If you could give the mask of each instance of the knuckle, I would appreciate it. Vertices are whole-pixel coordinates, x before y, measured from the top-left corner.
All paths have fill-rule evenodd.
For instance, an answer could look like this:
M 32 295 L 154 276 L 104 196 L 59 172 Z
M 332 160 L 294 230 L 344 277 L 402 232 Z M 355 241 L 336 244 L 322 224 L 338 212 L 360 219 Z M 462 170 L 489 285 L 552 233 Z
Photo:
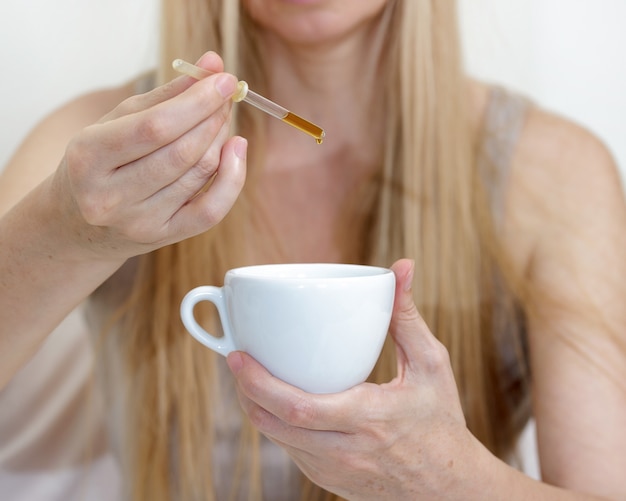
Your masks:
M 303 428 L 309 428 L 315 421 L 316 414 L 315 406 L 307 398 L 297 397 L 292 402 L 287 409 L 284 418 L 287 423 L 291 425 Z
M 177 88 L 175 80 L 170 80 L 151 90 L 148 94 L 156 97 L 159 102 L 165 100 L 169 98 L 173 95 L 178 94 Z
M 192 201 L 196 197 L 202 194 L 204 190 L 204 183 L 198 181 L 195 176 L 187 175 L 181 178 L 178 182 L 180 188 L 187 196 L 188 201 Z M 200 216 L 209 218 L 215 209 L 215 203 L 210 203 L 199 207 Z
M 199 178 L 206 180 L 215 174 L 219 165 L 221 159 L 221 155 L 219 151 L 216 147 L 210 147 L 204 154 L 201 159 L 197 162 L 196 166 Z
M 450 366 L 450 356 L 448 351 L 442 343 L 435 338 L 433 340 L 431 347 L 423 353 L 423 357 L 421 362 L 426 370 L 431 373 L 438 373 Z
M 96 168 L 97 158 L 91 146 L 89 127 L 71 139 L 66 149 L 64 163 L 73 199 L 80 214 L 87 223 L 93 225 L 100 225 L 105 223 L 119 201 L 119 197 L 111 190 L 107 190 L 97 182 L 98 176 L 93 174 Z
M 370 443 L 375 444 L 378 449 L 388 450 L 393 446 L 396 441 L 396 428 L 391 426 L 389 422 L 383 420 L 381 421 L 375 421 L 368 423 L 368 427 L 362 431 L 368 436 Z
M 247 410 L 248 418 L 253 426 L 260 430 L 266 430 L 268 427 L 270 414 L 266 410 L 261 407 L 257 405 L 251 405 Z
M 136 128 L 136 134 L 139 141 L 152 144 L 161 144 L 167 142 L 169 129 L 167 121 L 161 114 L 153 113 L 151 115 L 140 121 Z
M 357 452 L 350 452 L 344 451 L 341 458 L 342 464 L 346 471 L 356 473 L 372 473 L 376 471 L 375 464 L 375 457 L 370 454 L 360 454 Z
M 170 155 L 170 161 L 172 165 L 182 167 L 193 165 L 198 161 L 198 154 L 196 150 L 196 146 L 192 140 L 188 136 L 183 136 L 174 143 L 172 145 Z
M 114 114 L 117 116 L 124 116 L 132 113 L 137 111 L 141 109 L 142 97 L 139 95 L 134 95 L 126 99 L 117 105 L 114 110 Z
M 101 191 L 98 195 L 94 193 L 84 194 L 76 199 L 82 215 L 86 222 L 94 226 L 103 226 L 109 224 L 119 202 L 117 196 L 110 192 Z
M 211 228 L 217 225 L 224 217 L 227 211 L 221 207 L 215 204 L 211 204 L 203 207 L 199 217 L 205 227 Z
M 85 132 L 82 132 L 70 140 L 66 149 L 65 156 L 66 164 L 70 175 L 72 179 L 80 179 L 87 174 L 87 170 L 93 163 L 93 155 L 89 147 Z
M 413 301 L 409 301 L 405 303 L 405 304 L 401 306 L 400 312 L 403 318 L 410 322 L 417 322 L 422 324 L 422 319 L 420 315 L 414 302 Z
M 216 156 L 211 147 L 202 157 L 201 159 L 196 161 L 186 175 L 181 178 L 181 182 L 183 186 L 187 191 L 194 192 L 205 186 L 208 181 L 213 177 L 217 170 L 219 163 L 219 156 Z
M 132 221 L 128 221 L 124 227 L 120 229 L 120 234 L 128 240 L 143 244 L 151 244 L 160 241 L 160 236 L 153 230 L 152 226 L 147 223 L 145 219 L 133 219 Z

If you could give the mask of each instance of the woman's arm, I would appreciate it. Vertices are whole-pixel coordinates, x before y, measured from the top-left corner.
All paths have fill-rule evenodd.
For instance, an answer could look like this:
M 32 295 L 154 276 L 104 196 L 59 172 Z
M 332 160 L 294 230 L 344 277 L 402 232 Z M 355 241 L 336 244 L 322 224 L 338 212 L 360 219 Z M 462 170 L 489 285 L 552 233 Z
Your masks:
M 621 181 L 614 162 L 604 146 L 588 132 L 560 118 L 535 110 L 530 116 L 514 165 L 509 206 L 510 243 L 517 246 L 520 240 L 512 235 L 533 235 L 528 271 L 532 284 L 531 293 L 538 302 L 537 314 L 532 316 L 529 333 L 533 384 L 532 390 L 542 477 L 547 482 L 580 491 L 601 494 L 613 499 L 626 499 L 626 307 L 626 207 Z
M 56 238 L 54 225 L 45 224 L 46 218 L 50 216 L 39 199 L 46 191 L 42 189 L 35 190 L 46 178 L 53 174 L 64 154 L 64 149 L 74 135 L 84 127 L 95 122 L 118 104 L 132 95 L 132 86 L 125 86 L 120 88 L 95 92 L 79 97 L 45 117 L 30 133 L 15 152 L 0 174 L 0 289 L 2 296 L 0 303 L 0 317 L 6 328 L 6 339 L 0 336 L 0 341 L 6 360 L 0 373 L 0 387 L 4 386 L 7 380 L 26 360 L 41 340 L 40 336 L 30 336 L 28 332 L 46 332 L 63 318 L 73 302 L 64 287 L 64 280 L 54 275 L 63 268 L 55 260 L 30 258 L 27 254 L 36 254 L 42 243 L 52 244 Z M 29 200 L 36 210 L 25 207 L 21 212 L 17 207 L 12 215 L 6 214 L 33 190 Z M 60 309 L 52 304 L 56 298 L 69 302 Z M 40 284 L 27 284 L 28 276 L 39 277 Z M 30 327 L 25 323 L 20 325 L 20 318 L 29 317 Z M 41 283 L 41 279 L 49 279 L 52 285 L 47 287 Z M 47 307 L 57 312 L 54 316 L 44 312 Z M 79 297 L 85 297 L 89 291 L 78 292 Z M 27 276 L 22 270 L 23 265 L 29 272 Z M 35 327 L 35 322 L 41 322 L 41 327 Z M 52 239 L 47 233 L 53 231 Z
M 47 144 L 46 132 L 55 133 L 45 126 L 29 138 L 4 173 L 0 186 L 0 194 L 17 201 L 0 220 L 0 386 L 6 383 L 32 354 L 42 340 L 64 316 L 129 258 L 205 231 L 222 219 L 238 195 L 245 177 L 245 139 L 229 137 L 231 98 L 237 81 L 233 76 L 219 73 L 197 83 L 188 77 L 181 77 L 148 93 L 127 99 L 95 124 L 85 128 L 69 142 L 58 168 L 50 168 L 51 160 L 43 152 L 51 153 L 54 147 L 36 153 L 38 146 Z M 221 60 L 210 52 L 198 63 L 217 72 L 222 70 Z M 195 197 L 212 177 L 211 187 Z M 21 195 L 33 186 L 32 190 L 20 199 Z

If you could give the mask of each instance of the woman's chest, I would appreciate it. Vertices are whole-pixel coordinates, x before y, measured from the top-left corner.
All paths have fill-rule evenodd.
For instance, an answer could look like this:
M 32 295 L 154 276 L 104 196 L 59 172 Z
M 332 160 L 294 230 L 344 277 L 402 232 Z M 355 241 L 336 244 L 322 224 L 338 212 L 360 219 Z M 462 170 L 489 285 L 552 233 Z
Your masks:
M 364 179 L 341 175 L 335 175 L 331 172 L 307 173 L 286 170 L 270 173 L 259 180 L 255 188 L 255 206 L 251 217 L 254 223 L 251 237 L 253 241 L 273 244 L 281 253 L 274 260 L 309 262 L 339 262 L 357 259 L 372 207 L 371 200 L 372 185 Z M 264 256 L 260 255 L 256 259 L 263 261 Z M 264 246 L 254 245 L 259 250 Z

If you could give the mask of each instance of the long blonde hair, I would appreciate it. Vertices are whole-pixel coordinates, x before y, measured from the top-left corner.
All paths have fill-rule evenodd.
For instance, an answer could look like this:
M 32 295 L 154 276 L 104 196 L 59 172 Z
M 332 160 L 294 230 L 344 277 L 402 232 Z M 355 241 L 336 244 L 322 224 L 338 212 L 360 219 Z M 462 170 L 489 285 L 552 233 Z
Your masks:
M 430 328 L 449 349 L 469 429 L 491 450 L 503 457 L 509 453 L 526 415 L 518 401 L 512 402 L 507 388 L 500 384 L 497 334 L 503 331 L 514 332 L 509 339 L 517 339 L 513 291 L 519 286 L 496 241 L 484 183 L 477 167 L 476 134 L 467 109 L 468 91 L 460 54 L 455 0 L 392 0 L 387 4 L 386 80 L 379 82 L 384 91 L 386 121 L 383 154 L 366 211 L 360 208 L 360 261 L 387 266 L 400 256 L 416 259 L 415 300 Z M 203 235 L 157 251 L 142 258 L 137 283 L 126 313 L 127 328 L 121 345 L 128 376 L 128 423 L 130 496 L 134 499 L 212 499 L 211 449 L 214 420 L 209 404 L 215 396 L 215 355 L 192 340 L 179 321 L 178 308 L 184 293 L 200 284 L 219 284 L 227 268 L 246 263 L 240 228 L 248 222 L 253 199 L 248 189 L 231 213 L 220 225 Z M 171 78 L 170 62 L 178 57 L 194 60 L 208 48 L 223 54 L 228 69 L 263 91 L 264 79 L 256 60 L 253 24 L 239 8 L 239 2 L 212 0 L 163 1 L 163 42 L 160 81 Z M 256 493 L 260 492 L 258 434 L 248 426 L 243 428 L 240 448 L 246 451 L 240 473 Z M 395 348 L 390 342 L 385 348 L 371 379 L 379 382 L 388 381 L 396 375 Z M 262 153 L 259 126 L 242 110 L 237 123 Z M 334 499 L 305 480 L 303 499 Z M 249 170 L 253 172 L 259 156 L 251 155 Z

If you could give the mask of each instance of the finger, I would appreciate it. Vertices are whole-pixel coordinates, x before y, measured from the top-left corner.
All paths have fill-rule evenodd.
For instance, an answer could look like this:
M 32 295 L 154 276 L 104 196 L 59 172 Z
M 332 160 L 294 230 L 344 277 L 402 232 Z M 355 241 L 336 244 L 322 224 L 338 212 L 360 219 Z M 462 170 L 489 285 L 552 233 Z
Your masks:
M 279 429 L 283 440 L 286 426 L 296 429 L 335 432 L 353 434 L 359 427 L 360 416 L 368 415 L 371 420 L 379 419 L 379 413 L 388 406 L 379 405 L 380 391 L 375 385 L 364 383 L 344 392 L 333 394 L 310 394 L 273 376 L 260 364 L 247 354 L 242 352 L 233 352 L 227 358 L 228 365 L 236 377 L 240 393 L 256 406 L 252 419 L 260 430 L 272 436 L 279 436 Z M 295 434 L 290 440 L 295 443 Z M 249 402 L 247 406 L 252 409 Z
M 295 426 L 289 424 L 260 406 L 239 391 L 238 395 L 240 404 L 251 424 L 273 442 L 286 450 L 292 455 L 300 455 L 305 454 L 311 458 L 318 452 L 328 451 L 331 446 L 335 451 L 343 440 L 349 439 L 351 435 L 341 432 L 313 429 Z
M 181 234 L 192 236 L 205 231 L 221 221 L 233 206 L 243 187 L 246 175 L 247 141 L 240 137 L 233 137 L 227 141 L 222 149 L 222 156 L 215 176 L 207 190 L 200 193 L 190 201 L 182 206 L 172 217 L 169 222 L 170 230 L 176 234 Z
M 96 169 L 107 173 L 121 166 L 145 156 L 174 141 L 213 114 L 231 98 L 235 91 L 237 82 L 234 76 L 224 73 L 220 73 L 206 78 L 191 87 L 181 94 L 167 101 L 160 103 L 153 107 L 106 123 L 93 125 L 83 130 L 72 142 L 69 150 L 77 154 L 72 157 L 81 165 L 85 166 L 90 174 Z
M 256 426 L 265 433 L 276 431 L 277 427 L 288 426 L 311 430 L 325 431 L 329 429 L 321 423 L 318 411 L 321 403 L 314 403 L 318 396 L 307 393 L 273 376 L 260 364 L 247 354 L 242 352 L 232 352 L 226 359 L 231 370 L 236 376 L 241 395 L 240 400 L 247 411 L 253 411 L 250 416 Z
M 203 187 L 215 173 L 219 163 L 223 145 L 230 132 L 230 111 L 232 104 L 228 101 L 218 111 L 171 143 L 159 149 L 154 153 L 121 167 L 114 172 L 108 187 L 112 190 L 119 190 L 124 199 L 131 200 L 146 201 L 154 206 L 153 210 L 168 209 L 172 203 L 179 206 L 187 201 Z M 167 218 L 171 217 L 171 212 Z
M 393 264 L 391 268 L 396 276 L 396 286 L 394 306 L 390 327 L 390 332 L 397 346 L 398 370 L 398 378 L 403 379 L 410 379 L 426 371 L 430 371 L 441 366 L 448 358 L 447 351 L 431 332 L 419 313 L 415 304 L 412 293 L 412 283 L 414 272 L 414 263 L 406 258 Z
M 132 114 L 152 107 L 160 103 L 168 100 L 183 92 L 196 82 L 197 80 L 187 76 L 181 76 L 147 92 L 132 96 L 121 103 L 114 109 L 99 120 L 100 124 L 123 116 Z M 218 54 L 210 50 L 202 56 L 195 64 L 213 73 L 220 73 L 224 71 L 224 65 L 222 60 Z

